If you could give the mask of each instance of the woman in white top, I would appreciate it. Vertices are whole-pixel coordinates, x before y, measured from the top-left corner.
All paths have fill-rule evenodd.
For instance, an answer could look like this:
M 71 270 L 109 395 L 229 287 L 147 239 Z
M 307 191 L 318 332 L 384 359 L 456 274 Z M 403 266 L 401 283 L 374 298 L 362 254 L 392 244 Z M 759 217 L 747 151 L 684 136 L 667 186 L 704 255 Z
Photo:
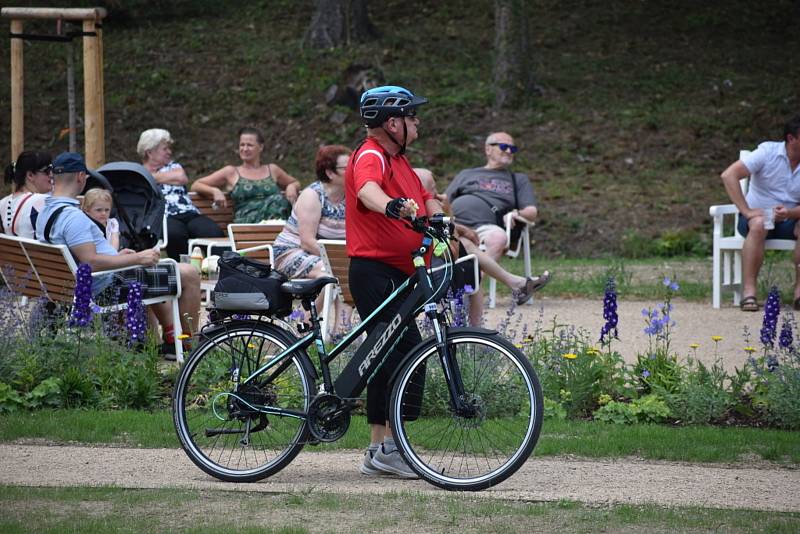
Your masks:
M 35 239 L 34 231 L 37 216 L 43 209 L 45 200 L 52 190 L 52 158 L 49 153 L 40 151 L 24 151 L 18 157 L 16 162 L 9 165 L 5 168 L 4 179 L 6 183 L 13 183 L 13 192 L 0 200 L 0 228 L 4 234 Z

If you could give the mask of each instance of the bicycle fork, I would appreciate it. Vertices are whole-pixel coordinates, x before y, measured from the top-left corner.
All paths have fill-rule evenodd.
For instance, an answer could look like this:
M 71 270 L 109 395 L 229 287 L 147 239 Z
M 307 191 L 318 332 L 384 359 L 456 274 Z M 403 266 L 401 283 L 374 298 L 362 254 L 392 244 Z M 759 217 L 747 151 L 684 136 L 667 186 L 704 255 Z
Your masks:
M 435 303 L 430 303 L 425 305 L 425 311 L 432 323 L 437 342 L 436 348 L 444 373 L 450 396 L 450 406 L 458 416 L 469 418 L 477 416 L 477 409 L 467 398 L 459 366 L 455 356 L 452 352 L 453 348 L 447 343 L 447 331 L 443 329 Z

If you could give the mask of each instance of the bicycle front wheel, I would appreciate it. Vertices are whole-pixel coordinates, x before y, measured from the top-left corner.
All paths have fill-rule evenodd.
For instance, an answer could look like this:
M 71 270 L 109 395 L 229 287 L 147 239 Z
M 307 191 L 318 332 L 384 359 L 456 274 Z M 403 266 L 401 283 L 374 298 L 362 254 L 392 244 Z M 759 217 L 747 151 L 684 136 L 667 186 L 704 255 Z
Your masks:
M 452 401 L 444 368 L 434 343 L 427 344 L 410 357 L 395 380 L 391 402 L 390 417 L 395 440 L 407 463 L 425 480 L 444 489 L 477 491 L 495 485 L 509 477 L 521 467 L 533 451 L 541 429 L 543 405 L 541 388 L 534 371 L 524 354 L 499 335 L 473 331 L 448 333 L 448 345 L 456 376 L 460 376 L 464 391 L 462 399 L 469 408 L 457 408 Z
M 221 480 L 236 482 L 252 482 L 272 475 L 287 465 L 301 450 L 307 433 L 306 414 L 313 389 L 313 380 L 309 373 L 310 363 L 304 353 L 295 354 L 253 380 L 246 381 L 255 371 L 291 345 L 292 339 L 284 332 L 268 324 L 233 322 L 225 328 L 209 336 L 194 352 L 183 368 L 176 383 L 173 399 L 173 419 L 182 447 L 193 462 L 205 472 Z M 234 385 L 238 380 L 239 388 L 234 392 Z

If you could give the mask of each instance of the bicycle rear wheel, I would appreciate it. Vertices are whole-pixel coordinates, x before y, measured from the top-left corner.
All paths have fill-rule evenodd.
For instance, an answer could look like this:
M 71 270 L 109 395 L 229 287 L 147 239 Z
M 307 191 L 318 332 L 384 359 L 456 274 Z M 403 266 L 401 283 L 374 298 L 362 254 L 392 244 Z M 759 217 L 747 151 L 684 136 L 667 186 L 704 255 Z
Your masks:
M 451 401 L 444 369 L 433 341 L 410 356 L 395 380 L 391 401 L 390 418 L 396 443 L 408 464 L 426 481 L 448 490 L 480 490 L 500 483 L 521 467 L 533 451 L 541 430 L 543 406 L 541 388 L 534 371 L 524 354 L 498 335 L 472 331 L 448 333 L 448 346 L 464 386 L 464 398 L 472 409 L 458 412 Z
M 272 475 L 287 465 L 301 450 L 307 434 L 306 414 L 313 390 L 313 378 L 309 375 L 310 363 L 303 352 L 295 355 L 246 384 L 246 379 L 272 358 L 290 346 L 293 340 L 284 332 L 270 325 L 250 322 L 233 322 L 228 327 L 210 335 L 194 352 L 183 368 L 176 383 L 173 398 L 173 419 L 182 447 L 193 462 L 205 472 L 221 480 L 237 482 L 253 482 Z M 234 376 L 239 373 L 239 391 L 233 392 Z

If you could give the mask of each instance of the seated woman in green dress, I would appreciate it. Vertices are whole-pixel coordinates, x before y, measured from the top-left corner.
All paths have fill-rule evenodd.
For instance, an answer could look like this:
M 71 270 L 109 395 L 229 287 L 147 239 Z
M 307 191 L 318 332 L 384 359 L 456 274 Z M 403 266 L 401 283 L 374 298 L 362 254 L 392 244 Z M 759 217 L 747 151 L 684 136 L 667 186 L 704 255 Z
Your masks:
M 228 165 L 196 181 L 191 185 L 191 190 L 214 201 L 224 207 L 226 203 L 225 193 L 230 193 L 235 205 L 234 223 L 256 223 L 269 219 L 287 219 L 301 189 L 300 182 L 275 164 L 262 164 L 261 159 L 265 142 L 262 133 L 256 128 L 246 127 L 239 130 L 239 155 L 241 162 L 240 166 Z

